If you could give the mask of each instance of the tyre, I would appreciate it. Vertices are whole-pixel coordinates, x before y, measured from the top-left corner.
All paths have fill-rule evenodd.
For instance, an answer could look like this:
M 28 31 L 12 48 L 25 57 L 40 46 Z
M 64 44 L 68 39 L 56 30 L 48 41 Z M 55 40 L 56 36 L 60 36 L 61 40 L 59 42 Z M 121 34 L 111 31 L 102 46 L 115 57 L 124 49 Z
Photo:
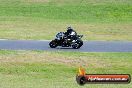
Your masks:
M 83 76 L 78 76 L 77 75 L 76 80 L 79 85 L 84 85 L 86 82 L 86 78 Z
M 72 45 L 73 50 L 74 49 L 78 49 L 83 45 L 83 41 L 82 40 L 78 40 L 73 44 Z
M 56 41 L 54 40 L 52 40 L 49 44 L 50 47 L 52 48 L 56 48 L 58 45 Z

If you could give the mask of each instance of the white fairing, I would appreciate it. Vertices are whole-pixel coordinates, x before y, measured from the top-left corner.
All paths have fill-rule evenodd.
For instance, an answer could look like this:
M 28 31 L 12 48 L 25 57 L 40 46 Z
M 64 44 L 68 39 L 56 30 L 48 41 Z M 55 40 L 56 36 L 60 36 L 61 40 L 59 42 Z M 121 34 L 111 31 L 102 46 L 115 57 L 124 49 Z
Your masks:
M 56 39 L 60 40 L 60 39 L 64 37 L 64 33 L 62 32 L 60 32 L 56 35 Z
M 71 35 L 75 35 L 76 33 L 75 32 L 71 32 L 70 36 Z

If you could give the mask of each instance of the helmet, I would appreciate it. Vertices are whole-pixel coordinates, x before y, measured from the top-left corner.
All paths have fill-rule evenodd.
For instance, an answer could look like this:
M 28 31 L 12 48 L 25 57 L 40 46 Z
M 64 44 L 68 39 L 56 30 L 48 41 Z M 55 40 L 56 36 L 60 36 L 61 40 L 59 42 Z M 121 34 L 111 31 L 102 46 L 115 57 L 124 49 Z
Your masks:
M 71 27 L 67 27 L 67 29 L 73 29 Z
M 67 28 L 67 33 L 69 33 L 73 31 L 74 30 L 70 27 Z

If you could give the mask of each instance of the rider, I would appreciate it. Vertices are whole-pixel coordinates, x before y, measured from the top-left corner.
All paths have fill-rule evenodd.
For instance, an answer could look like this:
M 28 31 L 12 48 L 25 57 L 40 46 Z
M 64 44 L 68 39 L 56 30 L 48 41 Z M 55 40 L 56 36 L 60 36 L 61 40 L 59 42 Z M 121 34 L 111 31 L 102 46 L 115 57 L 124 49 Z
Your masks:
M 68 39 L 72 38 L 77 35 L 76 31 L 74 30 L 70 27 L 67 28 L 67 32 L 65 32 L 65 34 Z

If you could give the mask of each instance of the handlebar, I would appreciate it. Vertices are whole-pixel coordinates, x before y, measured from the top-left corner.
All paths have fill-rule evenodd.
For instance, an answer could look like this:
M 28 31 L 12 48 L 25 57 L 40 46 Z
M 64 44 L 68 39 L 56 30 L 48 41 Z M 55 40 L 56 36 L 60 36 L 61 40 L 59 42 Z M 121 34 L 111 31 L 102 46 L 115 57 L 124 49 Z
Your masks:
M 84 36 L 82 35 L 77 35 L 77 37 L 82 38 Z

